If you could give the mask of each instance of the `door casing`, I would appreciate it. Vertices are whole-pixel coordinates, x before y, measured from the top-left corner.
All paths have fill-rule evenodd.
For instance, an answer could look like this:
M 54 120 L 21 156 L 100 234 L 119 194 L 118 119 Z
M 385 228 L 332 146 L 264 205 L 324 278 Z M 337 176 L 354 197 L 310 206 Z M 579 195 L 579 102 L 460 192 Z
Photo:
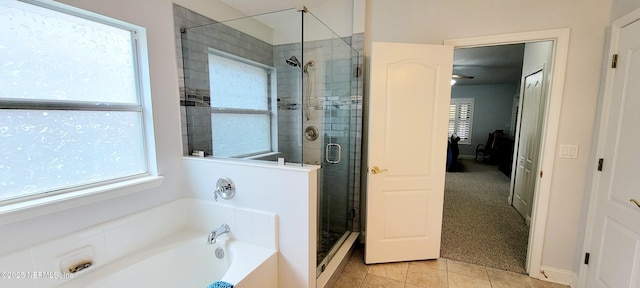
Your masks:
M 548 71 L 552 76 L 549 92 L 549 96 L 545 105 L 540 154 L 539 158 L 538 169 L 550 176 L 537 178 L 536 187 L 534 194 L 532 218 L 529 236 L 526 269 L 531 277 L 540 278 L 541 263 L 551 187 L 551 177 L 553 170 L 554 158 L 560 120 L 560 113 L 563 95 L 566 66 L 568 55 L 570 28 L 559 29 L 476 37 L 445 40 L 443 44 L 454 46 L 454 48 L 466 48 L 546 41 L 554 41 L 553 65 Z

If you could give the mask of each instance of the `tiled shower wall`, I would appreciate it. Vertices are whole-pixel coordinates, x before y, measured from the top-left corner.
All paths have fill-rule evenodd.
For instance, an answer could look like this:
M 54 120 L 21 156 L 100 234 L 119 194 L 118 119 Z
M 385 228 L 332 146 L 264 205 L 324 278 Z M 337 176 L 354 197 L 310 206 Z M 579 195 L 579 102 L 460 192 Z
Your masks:
M 294 55 L 303 62 L 301 54 L 302 45 L 299 43 L 274 46 L 224 25 L 209 25 L 205 27 L 191 28 L 187 34 L 181 33 L 181 28 L 201 26 L 217 22 L 178 5 L 174 5 L 174 20 L 176 33 L 177 59 L 179 69 L 183 148 L 184 155 L 190 155 L 193 150 L 202 150 L 210 156 L 212 150 L 211 125 L 207 55 L 207 46 L 276 68 L 277 74 L 279 150 L 288 162 L 302 163 L 302 137 L 303 123 L 301 91 L 303 75 L 300 68 L 287 65 L 285 60 Z M 360 173 L 362 134 L 362 108 L 363 82 L 361 76 L 352 82 L 356 68 L 351 62 L 351 55 L 330 55 L 341 49 L 346 54 L 347 48 L 336 49 L 333 45 L 345 45 L 336 40 L 309 42 L 304 44 L 305 53 L 311 49 L 321 50 L 325 60 L 334 58 L 335 63 L 317 76 L 324 75 L 323 85 L 316 85 L 314 95 L 322 95 L 312 100 L 309 108 L 324 114 L 324 143 L 337 143 L 341 145 L 343 158 L 340 164 L 323 164 L 322 186 L 325 190 L 323 199 L 325 207 L 334 208 L 320 220 L 332 227 L 346 227 L 353 231 L 360 231 Z M 352 45 L 360 54 L 358 62 L 361 70 L 363 61 L 364 34 L 357 34 L 343 39 Z M 185 67 L 183 58 L 189 61 Z M 345 60 L 335 60 L 336 56 Z M 352 188 L 355 193 L 348 193 Z

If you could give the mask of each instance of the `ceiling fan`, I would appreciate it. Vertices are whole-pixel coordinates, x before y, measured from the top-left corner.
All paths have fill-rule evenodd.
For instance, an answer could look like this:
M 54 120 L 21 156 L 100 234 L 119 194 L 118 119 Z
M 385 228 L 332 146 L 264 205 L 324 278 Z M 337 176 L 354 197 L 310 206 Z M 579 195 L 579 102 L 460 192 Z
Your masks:
M 452 77 L 452 79 L 473 79 L 476 77 L 472 76 L 469 76 L 457 74 L 453 74 Z
M 458 79 L 472 79 L 476 78 L 474 76 L 470 76 L 457 74 L 453 74 L 452 76 L 451 85 L 454 85 Z

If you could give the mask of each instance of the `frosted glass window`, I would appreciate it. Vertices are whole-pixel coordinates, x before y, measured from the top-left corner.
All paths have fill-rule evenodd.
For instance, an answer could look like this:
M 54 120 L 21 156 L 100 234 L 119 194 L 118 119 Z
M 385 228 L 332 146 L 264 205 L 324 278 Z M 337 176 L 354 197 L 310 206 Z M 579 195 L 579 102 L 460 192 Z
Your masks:
M 139 113 L 134 112 L 102 111 L 19 110 L 1 110 L 0 119 L 0 200 L 72 187 L 78 185 L 103 181 L 146 172 L 144 146 L 140 134 L 142 124 Z
M 212 120 L 213 146 L 214 156 L 221 157 L 233 157 L 253 155 L 262 152 L 270 152 L 271 148 L 271 144 L 270 133 L 271 129 L 270 124 L 270 118 L 268 115 L 252 114 L 244 114 L 212 113 Z
M 143 117 L 144 111 L 139 91 L 139 74 L 147 75 L 148 71 L 139 71 L 137 57 L 146 51 L 138 50 L 136 34 L 145 35 L 144 29 L 123 22 L 76 9 L 70 11 L 66 5 L 53 2 L 49 4 L 37 2 L 33 4 L 10 0 L 0 0 L 0 98 L 0 201 L 21 201 L 22 197 L 74 191 L 82 187 L 148 174 Z
M 270 75 L 271 68 L 232 56 L 210 53 L 208 58 L 209 62 L 209 74 L 212 117 L 213 156 L 220 157 L 243 157 L 256 155 L 273 151 L 272 146 L 272 121 L 272 112 L 269 107 Z
M 0 98 L 84 101 L 119 103 L 138 103 L 135 73 L 135 64 L 132 31 L 119 28 L 14 0 L 0 0 L 0 76 Z
M 211 104 L 211 107 L 245 109 L 253 109 L 266 110 L 268 106 L 267 98 L 268 88 L 268 71 L 263 68 L 230 59 L 209 53 L 209 72 Z

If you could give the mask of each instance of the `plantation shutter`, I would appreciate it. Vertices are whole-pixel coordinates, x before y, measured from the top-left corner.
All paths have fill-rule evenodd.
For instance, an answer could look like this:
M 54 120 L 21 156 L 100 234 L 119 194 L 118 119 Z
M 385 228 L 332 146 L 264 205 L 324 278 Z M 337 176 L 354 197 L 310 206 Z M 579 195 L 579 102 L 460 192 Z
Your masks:
M 471 144 L 472 129 L 473 119 L 473 98 L 452 98 L 450 107 L 449 116 L 449 137 L 454 133 L 460 138 L 459 144 Z

